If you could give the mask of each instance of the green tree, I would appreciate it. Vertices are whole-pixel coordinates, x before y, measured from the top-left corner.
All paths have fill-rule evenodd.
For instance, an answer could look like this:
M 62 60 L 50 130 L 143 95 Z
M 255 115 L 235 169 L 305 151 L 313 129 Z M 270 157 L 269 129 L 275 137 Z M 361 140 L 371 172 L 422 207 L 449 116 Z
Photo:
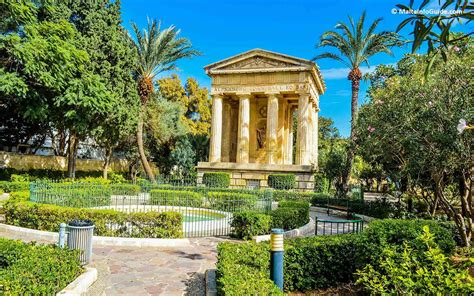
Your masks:
M 199 54 L 199 52 L 193 49 L 191 44 L 188 39 L 178 37 L 180 31 L 173 26 L 161 31 L 160 23 L 155 20 L 149 20 L 147 29 L 142 32 L 136 24 L 132 24 L 133 29 L 135 36 L 133 42 L 138 53 L 138 62 L 136 66 L 136 78 L 141 105 L 141 110 L 138 117 L 137 138 L 137 142 L 138 150 L 143 167 L 149 179 L 155 182 L 154 174 L 147 159 L 143 139 L 143 134 L 144 116 L 149 98 L 154 91 L 154 80 L 158 74 L 176 68 L 176 62 L 183 58 L 188 58 Z
M 58 16 L 69 20 L 81 34 L 81 40 L 83 47 L 89 54 L 91 62 L 91 70 L 99 75 L 111 94 L 110 100 L 113 112 L 109 112 L 102 122 L 98 122 L 92 131 L 94 139 L 100 147 L 104 148 L 104 156 L 103 177 L 107 178 L 109 166 L 114 149 L 133 135 L 136 128 L 139 103 L 137 90 L 132 71 L 137 62 L 137 53 L 130 42 L 126 31 L 121 24 L 120 1 L 103 0 L 99 1 L 81 1 L 63 0 L 61 4 Z
M 468 0 L 448 0 L 444 1 L 438 0 L 440 10 L 439 14 L 426 14 L 423 11 L 431 1 L 424 1 L 416 8 L 413 0 L 408 5 L 398 4 L 397 7 L 409 11 L 414 11 L 409 16 L 399 24 L 396 31 L 399 31 L 409 24 L 413 26 L 413 30 L 410 35 L 413 35 L 412 50 L 414 54 L 423 44 L 427 44 L 427 52 L 430 58 L 425 71 L 425 76 L 427 76 L 433 64 L 438 56 L 441 56 L 446 63 L 452 46 L 457 46 L 458 42 L 468 38 L 473 32 L 466 33 L 458 32 L 452 35 L 452 28 L 457 24 L 469 23 L 473 18 L 474 7 L 473 3 Z M 451 10 L 461 12 L 452 14 L 442 13 L 442 10 L 446 11 Z
M 0 56 L 1 74 L 0 80 L 6 84 L 1 89 L 3 100 L 13 101 L 18 106 L 22 106 L 21 115 L 31 121 L 41 123 L 48 123 L 57 128 L 66 127 L 69 133 L 68 164 L 70 177 L 74 177 L 74 172 L 77 149 L 78 139 L 87 135 L 96 122 L 100 122 L 111 110 L 110 93 L 102 82 L 100 77 L 91 70 L 91 63 L 88 53 L 82 49 L 81 37 L 73 25 L 64 19 L 49 17 L 59 8 L 53 4 L 21 1 L 9 1 L 2 13 L 7 12 L 6 22 L 13 25 L 9 26 L 2 22 L 2 27 L 8 27 L 9 31 L 2 32 L 0 43 Z
M 366 31 L 364 31 L 365 13 L 364 11 L 356 24 L 350 16 L 349 19 L 350 24 L 349 26 L 343 22 L 338 22 L 336 26 L 337 31 L 326 31 L 320 38 L 318 47 L 330 47 L 339 53 L 330 52 L 326 52 L 319 55 L 313 59 L 329 58 L 340 62 L 349 68 L 348 78 L 351 82 L 352 86 L 351 109 L 351 132 L 350 136 L 351 142 L 353 142 L 355 135 L 355 126 L 357 122 L 358 94 L 359 96 L 360 81 L 363 77 L 359 67 L 363 64 L 369 65 L 368 61 L 373 56 L 379 53 L 383 53 L 392 54 L 390 48 L 391 47 L 399 44 L 399 39 L 397 34 L 392 32 L 382 32 L 376 33 L 375 31 L 381 20 L 380 18 L 375 20 Z M 347 156 L 345 170 L 343 176 L 341 191 L 337 192 L 339 196 L 346 196 L 349 188 L 349 182 L 355 148 L 352 143 L 347 150 Z
M 184 112 L 182 115 L 182 120 L 188 127 L 189 132 L 194 135 L 209 135 L 210 130 L 211 110 L 211 100 L 210 102 L 207 88 L 200 86 L 194 78 L 188 78 L 184 86 L 182 86 L 182 82 L 176 74 L 157 80 L 159 95 L 163 98 L 170 101 L 179 103 L 184 107 Z
M 473 181 L 472 174 L 472 154 L 471 150 L 474 140 L 472 133 L 466 132 L 460 135 L 456 129 L 460 118 L 465 118 L 469 123 L 474 121 L 472 109 L 474 103 L 472 77 L 469 67 L 474 55 L 471 41 L 452 53 L 447 63 L 441 61 L 434 64 L 430 75 L 425 79 L 424 72 L 430 56 L 409 56 L 401 60 L 398 65 L 389 71 L 392 76 L 382 75 L 388 71 L 381 69 L 371 75 L 377 84 L 369 89 L 370 101 L 362 107 L 357 128 L 359 152 L 367 162 L 380 164 L 392 180 L 396 180 L 402 193 L 409 191 L 426 201 L 434 213 L 439 206 L 450 219 L 454 221 L 464 245 L 470 245 L 474 230 L 472 192 Z

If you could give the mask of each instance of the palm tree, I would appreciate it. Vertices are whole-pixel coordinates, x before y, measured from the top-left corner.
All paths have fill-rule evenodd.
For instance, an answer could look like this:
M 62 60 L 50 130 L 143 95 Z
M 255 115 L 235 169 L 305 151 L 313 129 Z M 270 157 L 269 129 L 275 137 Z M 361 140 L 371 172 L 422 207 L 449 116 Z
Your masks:
M 181 31 L 172 26 L 161 31 L 161 23 L 154 20 L 149 19 L 147 29 L 142 32 L 134 22 L 132 26 L 136 38 L 132 41 L 138 53 L 138 62 L 136 72 L 137 87 L 141 102 L 141 110 L 139 114 L 137 130 L 137 144 L 140 157 L 143 167 L 149 179 L 155 183 L 155 177 L 146 156 L 144 147 L 143 138 L 144 116 L 149 98 L 154 91 L 154 80 L 158 74 L 171 70 L 176 69 L 176 62 L 183 58 L 188 58 L 196 55 L 200 55 L 199 51 L 192 49 L 192 45 L 188 39 L 177 37 Z
M 336 24 L 335 30 L 326 32 L 320 37 L 320 41 L 317 47 L 329 47 L 334 49 L 338 53 L 330 52 L 326 52 L 316 56 L 313 60 L 325 58 L 336 60 L 349 68 L 348 80 L 351 80 L 352 87 L 351 110 L 351 132 L 350 136 L 351 144 L 348 149 L 347 154 L 347 160 L 342 178 L 341 192 L 337 192 L 339 196 L 346 196 L 349 188 L 349 180 L 355 151 L 354 142 L 355 125 L 357 121 L 358 98 L 360 83 L 362 76 L 360 67 L 363 63 L 369 66 L 369 58 L 379 53 L 385 53 L 392 55 L 390 47 L 400 45 L 397 33 L 384 31 L 379 33 L 375 33 L 376 28 L 381 20 L 381 18 L 375 20 L 370 26 L 366 32 L 364 32 L 365 11 L 364 10 L 356 25 L 353 20 L 349 15 L 350 26 L 341 21 Z

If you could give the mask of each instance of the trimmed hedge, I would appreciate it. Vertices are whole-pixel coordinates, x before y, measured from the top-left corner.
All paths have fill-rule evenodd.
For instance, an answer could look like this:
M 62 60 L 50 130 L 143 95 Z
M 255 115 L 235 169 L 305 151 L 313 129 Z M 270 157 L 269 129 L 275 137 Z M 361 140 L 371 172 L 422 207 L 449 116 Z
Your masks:
M 129 184 L 111 184 L 110 186 L 112 195 L 138 195 L 141 191 L 141 187 L 137 185 Z
M 95 184 L 90 184 L 87 186 L 83 183 L 61 182 L 63 183 L 47 183 L 43 184 L 39 183 L 34 185 L 36 187 L 32 192 L 32 200 L 38 202 L 76 208 L 90 207 L 107 206 L 111 204 L 111 199 L 112 191 L 109 185 Z
M 306 201 L 311 202 L 314 200 L 321 201 L 325 201 L 325 205 L 327 203 L 328 198 L 331 198 L 331 195 L 324 193 L 307 192 L 301 191 L 296 191 L 278 190 L 274 190 L 273 193 L 273 197 L 275 201 L 286 200 L 302 200 Z
M 66 223 L 74 219 L 92 220 L 95 225 L 94 234 L 101 236 L 130 237 L 169 238 L 177 238 L 182 237 L 182 226 L 183 218 L 181 214 L 176 212 L 147 212 L 127 213 L 111 210 L 97 210 L 56 206 L 56 205 L 41 204 L 25 201 L 21 201 L 10 199 L 3 205 L 5 213 L 6 224 L 41 230 L 57 232 L 60 223 Z
M 217 273 L 217 286 L 219 295 L 239 296 L 242 295 L 284 295 L 270 279 L 269 265 L 270 257 L 268 244 L 243 243 L 239 244 L 225 242 L 219 244 L 217 248 L 218 252 Z
M 329 236 L 320 236 L 285 240 L 285 255 L 284 259 L 285 291 L 310 291 L 343 285 L 354 281 L 354 274 L 357 269 L 361 269 L 367 264 L 371 264 L 376 268 L 383 250 L 387 245 L 403 248 L 403 242 L 415 240 L 423 231 L 423 226 L 428 225 L 435 236 L 435 241 L 447 255 L 452 254 L 455 244 L 451 230 L 447 225 L 433 221 L 421 220 L 396 220 L 388 219 L 373 221 L 361 234 L 349 234 Z M 268 242 L 258 244 L 254 243 L 238 244 L 225 243 L 218 246 L 218 283 L 220 291 L 236 293 L 241 289 L 246 291 L 245 295 L 255 295 L 260 294 L 260 286 L 265 285 L 268 278 L 269 263 Z
M 0 281 L 1 291 L 7 295 L 54 295 L 64 288 L 81 274 L 82 270 L 77 252 L 66 249 L 62 249 L 49 245 L 26 244 L 21 242 L 0 238 Z
M 304 201 L 279 201 L 279 207 L 271 212 L 272 222 L 272 228 L 281 228 L 285 230 L 290 230 L 298 228 L 308 223 L 309 221 L 309 203 Z
M 31 169 L 26 171 L 22 170 L 18 170 L 13 168 L 5 168 L 0 170 L 0 180 L 10 180 L 12 175 L 29 175 L 30 180 L 41 179 L 52 179 L 56 180 L 63 179 L 67 178 L 67 171 L 54 170 L 50 169 Z M 102 177 L 103 173 L 102 169 L 97 171 L 76 171 L 75 174 L 76 178 L 91 177 Z
M 255 210 L 256 205 L 258 196 L 250 194 L 239 193 L 227 192 L 221 192 L 218 191 L 214 192 L 207 192 L 207 199 L 208 205 L 211 209 L 215 209 L 233 212 L 243 211 L 248 210 Z
M 233 218 L 231 224 L 232 229 L 231 236 L 236 238 L 248 240 L 248 239 L 252 239 L 253 236 L 267 234 L 270 232 L 272 220 L 271 216 L 262 213 L 248 212 L 239 212 L 233 214 Z
M 219 172 L 206 172 L 208 173 L 204 173 L 202 179 L 203 177 L 202 182 L 206 187 L 215 188 L 228 188 L 230 185 L 230 175 L 229 173 Z
M 150 190 L 150 197 L 149 204 L 153 205 L 168 206 L 177 206 L 198 207 L 202 206 L 204 200 L 202 195 L 196 192 L 187 191 L 169 190 Z
M 0 189 L 1 189 L 5 192 L 25 191 L 29 190 L 30 182 L 18 182 L 4 181 L 0 181 Z
M 291 189 L 295 188 L 296 183 L 296 179 L 294 174 L 270 174 L 268 177 L 268 186 L 275 189 Z

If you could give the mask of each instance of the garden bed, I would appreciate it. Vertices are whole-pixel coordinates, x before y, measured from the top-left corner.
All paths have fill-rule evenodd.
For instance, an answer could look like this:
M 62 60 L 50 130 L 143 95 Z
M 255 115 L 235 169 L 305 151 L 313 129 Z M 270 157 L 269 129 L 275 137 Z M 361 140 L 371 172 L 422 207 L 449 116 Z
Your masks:
M 73 281 L 83 272 L 77 252 L 66 249 L 62 249 L 49 245 L 27 244 L 23 242 L 0 238 L 0 248 L 1 252 L 0 257 L 0 284 L 4 293 L 15 295 L 53 295 L 60 291 Z
M 435 238 L 435 242 L 441 247 L 442 254 L 451 255 L 455 246 L 452 230 L 449 226 L 432 221 L 418 220 L 388 220 L 373 221 L 369 227 L 360 234 L 350 234 L 292 239 L 285 240 L 285 291 L 313 291 L 341 286 L 355 281 L 355 272 L 363 268 L 368 264 L 378 266 L 384 249 L 391 246 L 402 247 L 404 242 L 412 242 L 423 233 L 423 226 L 428 225 Z M 218 255 L 217 274 L 218 288 L 221 293 L 236 295 L 243 291 L 247 294 L 259 294 L 259 291 L 268 291 L 268 294 L 279 294 L 269 279 L 269 246 L 267 242 L 259 243 L 249 242 L 244 244 L 222 243 L 218 245 Z

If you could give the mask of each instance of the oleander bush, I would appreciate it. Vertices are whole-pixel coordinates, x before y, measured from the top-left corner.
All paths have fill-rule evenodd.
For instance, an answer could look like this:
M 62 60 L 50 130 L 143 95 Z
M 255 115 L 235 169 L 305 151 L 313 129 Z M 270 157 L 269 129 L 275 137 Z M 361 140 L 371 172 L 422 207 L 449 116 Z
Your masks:
M 29 190 L 30 184 L 30 182 L 24 181 L 20 182 L 16 181 L 15 182 L 9 181 L 0 181 L 0 189 L 1 189 L 5 192 L 24 191 Z
M 51 245 L 26 244 L 19 241 L 9 240 L 4 238 L 0 238 L 0 285 L 2 295 L 54 295 L 60 291 L 77 278 L 81 274 L 82 270 L 77 252 L 66 249 L 61 249 Z
M 284 259 L 285 291 L 311 291 L 344 285 L 355 281 L 355 272 L 370 263 L 377 271 L 383 250 L 390 245 L 398 250 L 403 250 L 403 243 L 413 241 L 423 232 L 423 226 L 429 226 L 434 236 L 434 240 L 441 248 L 443 254 L 448 255 L 452 254 L 455 244 L 451 229 L 444 224 L 425 220 L 394 220 L 388 219 L 373 221 L 362 233 L 327 236 L 320 236 L 285 240 L 285 255 Z M 218 279 L 219 291 L 229 291 L 237 293 L 240 289 L 246 290 L 246 295 L 258 295 L 260 290 L 259 286 L 264 285 L 269 266 L 268 242 L 260 243 L 233 244 L 229 243 L 219 244 L 218 251 Z
M 280 201 L 278 208 L 272 211 L 270 215 L 272 220 L 271 225 L 272 228 L 281 228 L 285 230 L 290 230 L 298 228 L 308 223 L 309 221 L 309 203 L 305 201 Z
M 206 172 L 208 173 L 204 173 L 202 179 L 203 177 L 202 182 L 206 187 L 215 188 L 228 188 L 230 185 L 230 175 L 229 173 L 221 172 Z
M 268 177 L 268 184 L 271 188 L 283 190 L 291 189 L 295 188 L 296 183 L 296 179 L 294 174 L 270 174 Z
M 111 210 L 100 210 L 68 207 L 64 207 L 55 205 L 34 203 L 33 202 L 10 199 L 3 206 L 5 214 L 5 219 L 7 224 L 34 229 L 57 232 L 60 223 L 66 223 L 74 219 L 89 220 L 93 221 L 95 225 L 94 234 L 101 236 L 131 237 L 168 238 L 175 238 L 182 237 L 182 226 L 183 218 L 181 214 L 176 212 L 148 212 L 144 213 L 140 212 L 128 213 Z
M 239 193 L 214 191 L 212 192 L 208 192 L 206 196 L 207 198 L 207 206 L 212 209 L 216 209 L 226 211 L 235 212 L 249 210 L 255 210 L 257 205 L 258 195 Z
M 238 296 L 243 295 L 284 295 L 270 279 L 269 264 L 270 259 L 269 248 L 267 243 L 258 244 L 254 243 L 247 243 L 237 244 L 226 242 L 218 244 L 217 281 L 218 295 Z
M 199 193 L 190 191 L 168 190 L 157 190 L 155 189 L 150 191 L 150 197 L 149 204 L 153 205 L 168 206 L 175 206 L 198 207 L 202 207 L 204 200 L 203 196 Z
M 272 217 L 267 214 L 247 211 L 243 212 L 238 212 L 233 214 L 233 218 L 231 224 L 232 229 L 231 236 L 237 238 L 246 240 L 250 239 L 254 236 L 267 234 L 270 232 L 272 220 Z

